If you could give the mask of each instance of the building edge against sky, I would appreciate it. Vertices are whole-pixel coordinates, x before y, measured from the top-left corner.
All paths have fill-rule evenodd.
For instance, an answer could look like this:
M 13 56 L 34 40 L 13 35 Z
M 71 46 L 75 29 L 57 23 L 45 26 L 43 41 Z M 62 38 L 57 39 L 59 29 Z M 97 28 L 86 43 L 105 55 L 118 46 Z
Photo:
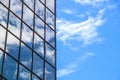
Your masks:
M 0 0 L 0 79 L 3 80 L 56 80 L 56 0 Z

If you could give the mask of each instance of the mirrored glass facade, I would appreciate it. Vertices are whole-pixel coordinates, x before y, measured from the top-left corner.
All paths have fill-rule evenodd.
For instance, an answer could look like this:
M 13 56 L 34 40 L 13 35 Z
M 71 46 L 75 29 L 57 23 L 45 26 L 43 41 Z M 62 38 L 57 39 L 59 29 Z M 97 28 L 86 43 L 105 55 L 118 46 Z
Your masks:
M 54 0 L 0 0 L 0 80 L 56 80 L 56 1 Z

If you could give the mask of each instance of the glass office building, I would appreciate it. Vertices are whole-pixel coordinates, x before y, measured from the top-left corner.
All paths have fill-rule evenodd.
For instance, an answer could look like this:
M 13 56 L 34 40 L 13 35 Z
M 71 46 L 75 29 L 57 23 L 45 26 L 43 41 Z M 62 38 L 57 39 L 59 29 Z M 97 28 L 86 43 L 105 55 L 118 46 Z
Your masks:
M 0 80 L 56 80 L 56 1 L 54 0 L 0 0 Z

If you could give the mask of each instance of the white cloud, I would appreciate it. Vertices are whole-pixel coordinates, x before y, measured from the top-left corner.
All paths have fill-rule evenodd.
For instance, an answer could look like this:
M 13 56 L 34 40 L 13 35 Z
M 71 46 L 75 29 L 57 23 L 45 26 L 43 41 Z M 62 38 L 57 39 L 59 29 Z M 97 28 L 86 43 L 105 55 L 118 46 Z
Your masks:
M 90 5 L 94 6 L 98 5 L 98 3 L 106 2 L 110 0 L 75 0 L 76 3 L 79 3 L 83 5 Z
M 73 12 L 73 11 L 67 8 L 62 11 L 67 14 L 72 14 Z
M 88 45 L 92 43 L 97 42 L 103 40 L 99 37 L 99 33 L 97 32 L 98 26 L 102 25 L 104 23 L 104 19 L 102 17 L 103 13 L 104 15 L 104 10 L 100 10 L 97 16 L 95 17 L 93 17 L 89 16 L 88 19 L 82 22 L 79 22 L 77 23 L 64 20 L 57 20 L 57 31 L 58 29 L 57 35 L 58 39 L 62 40 L 64 42 L 68 42 L 66 41 L 73 40 L 82 41 L 83 43 L 83 45 Z
M 60 68 L 57 72 L 57 77 L 61 77 L 69 75 L 76 71 L 74 68 L 75 67 L 69 67 L 68 65 L 68 67 L 61 69 Z
M 76 62 L 73 62 L 65 67 L 66 68 L 58 69 L 57 72 L 57 76 L 58 78 L 66 76 L 71 74 L 79 70 L 81 62 L 85 61 L 86 60 L 90 57 L 94 56 L 94 53 L 88 52 L 83 55 L 81 55 L 81 56 L 76 59 L 78 60 L 73 60 Z

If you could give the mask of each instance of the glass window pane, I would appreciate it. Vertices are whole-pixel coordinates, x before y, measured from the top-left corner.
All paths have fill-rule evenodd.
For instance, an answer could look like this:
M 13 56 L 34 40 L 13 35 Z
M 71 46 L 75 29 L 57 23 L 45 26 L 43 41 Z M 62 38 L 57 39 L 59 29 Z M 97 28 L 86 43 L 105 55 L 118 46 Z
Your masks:
M 55 0 L 46 0 L 46 5 L 52 12 L 56 12 L 53 10 L 55 10 L 55 6 L 54 3 L 55 5 Z
M 9 4 L 9 0 L 0 0 L 7 8 Z
M 0 28 L 0 48 L 4 49 L 5 39 L 6 34 L 6 30 L 4 28 L 3 29 L 1 25 Z
M 32 51 L 27 47 L 23 44 L 22 43 L 20 55 L 20 59 L 21 63 L 30 69 L 31 69 L 31 65 L 32 57 Z
M 33 62 L 33 72 L 43 79 L 43 61 L 40 57 L 35 54 L 34 53 Z
M 0 49 L 0 74 L 1 74 L 2 62 L 3 57 L 3 53 Z
M 34 0 L 23 0 L 25 4 L 31 8 L 33 11 L 34 9 Z
M 11 0 L 10 7 L 10 8 L 15 14 L 21 18 L 21 15 L 22 3 L 20 0 Z
M 35 30 L 40 36 L 44 38 L 44 24 L 36 15 L 35 17 Z
M 6 51 L 12 56 L 17 59 L 18 59 L 19 45 L 19 40 L 12 35 L 13 34 L 8 33 L 7 43 L 6 48 L 7 50 Z
M 55 50 L 50 46 L 46 43 L 46 56 L 45 57 L 48 62 L 54 66 L 55 66 Z
M 35 33 L 34 42 L 34 49 L 40 56 L 44 57 L 44 43 L 42 39 L 37 35 Z
M 52 29 L 47 26 L 46 27 L 46 41 L 50 43 L 54 48 L 55 45 L 55 33 Z
M 20 36 L 20 27 L 21 23 L 19 19 L 14 15 L 11 13 L 10 12 L 9 20 L 8 29 L 19 38 Z
M 47 8 L 46 13 L 46 22 L 50 27 L 54 29 L 54 23 L 55 17 Z
M 7 19 L 8 11 L 1 3 L 0 5 L 0 24 L 2 24 L 5 28 L 7 25 Z M 7 0 L 5 0 L 5 1 L 6 1 Z M 3 2 L 4 2 L 4 1 L 3 0 Z
M 33 74 L 32 75 L 32 80 L 41 80 Z
M 53 68 L 48 64 L 46 62 L 45 67 L 45 80 L 55 80 L 55 72 L 54 68 Z
M 35 8 L 35 13 L 44 20 L 44 8 L 43 4 L 40 4 L 42 3 L 38 0 L 36 0 L 36 5 L 35 6 L 36 10 Z
M 23 23 L 22 32 L 22 41 L 26 43 L 28 46 L 32 48 L 32 43 L 33 35 L 33 31 L 32 30 L 28 28 L 28 26 Z
M 8 79 L 9 80 L 16 80 L 17 68 L 17 62 L 7 55 L 5 57 L 4 68 L 3 73 L 4 77 Z
M 32 29 L 33 27 L 33 13 L 29 8 L 24 5 L 23 14 L 23 21 L 27 23 Z
M 19 73 L 18 80 L 30 80 L 30 72 L 22 66 L 20 64 Z

